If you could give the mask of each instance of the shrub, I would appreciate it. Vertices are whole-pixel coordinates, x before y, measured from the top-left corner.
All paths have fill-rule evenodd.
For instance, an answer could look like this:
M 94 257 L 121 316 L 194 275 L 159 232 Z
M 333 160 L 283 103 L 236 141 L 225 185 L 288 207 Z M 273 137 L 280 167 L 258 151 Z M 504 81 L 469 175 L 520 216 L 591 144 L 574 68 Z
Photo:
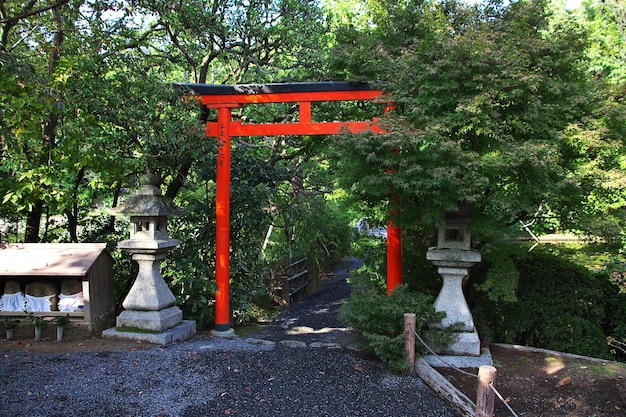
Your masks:
M 393 370 L 405 370 L 410 366 L 404 358 L 404 322 L 403 315 L 410 312 L 416 314 L 416 332 L 426 337 L 431 341 L 440 345 L 448 345 L 451 341 L 450 333 L 443 332 L 427 332 L 428 323 L 440 321 L 446 313 L 438 313 L 434 310 L 432 297 L 427 295 L 410 291 L 406 284 L 399 285 L 388 297 L 377 276 L 370 272 L 362 270 L 354 274 L 351 283 L 353 287 L 348 303 L 343 306 L 340 312 L 340 317 L 343 322 L 359 330 L 366 341 L 369 348 Z M 416 354 L 424 354 L 427 350 L 420 344 L 416 344 Z
M 552 255 L 538 252 L 533 252 L 523 257 L 513 257 L 515 267 L 519 273 L 519 280 L 516 291 L 516 301 L 498 301 L 490 300 L 486 293 L 481 291 L 473 291 L 469 297 L 478 330 L 482 337 L 496 342 L 513 343 L 597 357 L 609 357 L 603 326 L 606 316 L 603 280 L 592 274 L 584 268 L 571 262 Z M 472 272 L 479 289 L 481 282 L 485 279 L 484 268 L 477 268 Z

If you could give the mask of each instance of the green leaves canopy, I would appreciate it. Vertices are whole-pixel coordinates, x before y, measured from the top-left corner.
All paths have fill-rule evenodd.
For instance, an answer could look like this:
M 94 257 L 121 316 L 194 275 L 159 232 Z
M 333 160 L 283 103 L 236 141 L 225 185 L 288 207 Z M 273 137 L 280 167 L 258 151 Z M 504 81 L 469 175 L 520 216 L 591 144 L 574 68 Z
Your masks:
M 346 62 L 361 61 L 366 54 L 357 48 L 337 47 L 339 70 L 356 78 L 362 77 L 354 68 L 370 76 L 374 72 L 396 107 L 385 124 L 390 133 L 364 138 L 343 138 L 335 144 L 343 156 L 339 163 L 345 177 L 344 183 L 374 203 L 387 200 L 400 201 L 403 214 L 396 219 L 403 224 L 441 224 L 446 211 L 453 211 L 461 201 L 475 207 L 475 220 L 484 224 L 486 230 L 501 230 L 503 226 L 531 216 L 546 205 L 566 219 L 581 204 L 588 192 L 576 169 L 579 155 L 571 152 L 565 129 L 580 122 L 589 112 L 595 87 L 585 74 L 586 37 L 583 30 L 571 21 L 551 26 L 544 1 L 518 1 L 504 8 L 497 3 L 471 7 L 455 2 L 434 3 L 424 2 L 382 9 L 386 15 L 393 13 L 397 20 L 384 20 L 385 26 L 372 28 L 365 43 L 371 56 L 364 67 L 345 66 Z

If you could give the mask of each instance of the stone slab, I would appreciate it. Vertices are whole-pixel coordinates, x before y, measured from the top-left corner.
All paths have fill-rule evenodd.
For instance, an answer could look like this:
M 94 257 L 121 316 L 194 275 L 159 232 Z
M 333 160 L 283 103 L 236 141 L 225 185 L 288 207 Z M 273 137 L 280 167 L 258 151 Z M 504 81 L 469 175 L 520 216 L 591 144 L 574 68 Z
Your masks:
M 470 356 L 479 356 L 480 354 L 481 345 L 480 340 L 476 331 L 472 332 L 465 332 L 455 333 L 455 341 L 445 349 L 442 353 L 451 355 Z
M 127 250 L 132 253 L 139 253 L 154 254 L 158 250 L 162 251 L 170 249 L 178 245 L 179 241 L 175 239 L 146 239 L 142 240 L 125 240 L 117 243 L 118 248 Z
M 309 347 L 314 348 L 319 348 L 336 349 L 340 349 L 341 345 L 337 343 L 336 343 L 314 342 L 309 345 Z
M 102 337 L 122 339 L 127 340 L 140 341 L 162 345 L 166 345 L 175 342 L 183 341 L 191 338 L 196 335 L 196 325 L 195 321 L 185 320 L 180 324 L 163 332 L 157 333 L 123 332 L 119 331 L 115 328 L 108 329 L 102 332 Z
M 128 310 L 123 311 L 116 319 L 116 327 L 128 327 L 149 330 L 158 332 L 162 332 L 177 325 L 182 322 L 182 312 L 178 307 L 174 306 L 158 311 L 150 311 Z
M 473 250 L 449 249 L 435 249 L 431 248 L 427 252 L 426 256 L 427 260 L 433 261 L 436 265 L 440 265 L 436 262 L 441 262 L 445 263 L 445 266 L 460 267 L 467 267 L 472 265 L 481 261 L 481 255 L 479 251 Z
M 250 344 L 257 345 L 273 346 L 277 343 L 276 342 L 263 339 L 249 338 L 245 340 Z
M 493 360 L 490 351 L 488 347 L 482 347 L 480 356 L 469 356 L 447 355 L 427 355 L 422 358 L 431 366 L 441 368 L 450 368 L 454 367 L 459 368 L 478 368 L 481 366 L 486 365 L 493 366 Z
M 236 336 L 234 329 L 231 328 L 227 330 L 220 330 L 212 329 L 211 331 L 211 335 L 215 337 L 226 338 L 235 338 Z
M 296 348 L 306 348 L 307 346 L 306 342 L 295 340 L 283 340 L 279 342 L 279 343 L 286 346 Z

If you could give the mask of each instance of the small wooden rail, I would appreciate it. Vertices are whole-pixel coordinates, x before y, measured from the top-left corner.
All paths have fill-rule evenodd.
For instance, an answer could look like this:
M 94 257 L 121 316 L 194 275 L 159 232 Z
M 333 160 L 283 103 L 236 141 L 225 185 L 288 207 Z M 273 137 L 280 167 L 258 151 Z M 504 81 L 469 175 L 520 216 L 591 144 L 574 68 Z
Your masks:
M 85 315 L 83 310 L 78 311 L 74 312 L 49 311 L 33 312 L 10 312 L 0 311 L 0 319 L 9 318 L 17 318 L 15 319 L 27 318 L 31 316 L 46 317 L 63 317 L 68 316 L 71 318 L 80 319 L 84 319 Z
M 302 258 L 286 266 L 281 275 L 281 296 L 283 301 L 288 305 L 289 305 L 303 292 L 310 281 L 307 258 Z

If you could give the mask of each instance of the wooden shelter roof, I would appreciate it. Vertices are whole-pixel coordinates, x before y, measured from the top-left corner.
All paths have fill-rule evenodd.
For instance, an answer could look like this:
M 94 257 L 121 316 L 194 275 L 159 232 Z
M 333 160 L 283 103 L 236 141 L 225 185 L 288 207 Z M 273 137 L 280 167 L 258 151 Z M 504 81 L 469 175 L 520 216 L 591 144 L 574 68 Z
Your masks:
M 102 252 L 106 250 L 106 243 L 36 243 L 16 244 L 0 243 L 0 276 L 85 276 Z

